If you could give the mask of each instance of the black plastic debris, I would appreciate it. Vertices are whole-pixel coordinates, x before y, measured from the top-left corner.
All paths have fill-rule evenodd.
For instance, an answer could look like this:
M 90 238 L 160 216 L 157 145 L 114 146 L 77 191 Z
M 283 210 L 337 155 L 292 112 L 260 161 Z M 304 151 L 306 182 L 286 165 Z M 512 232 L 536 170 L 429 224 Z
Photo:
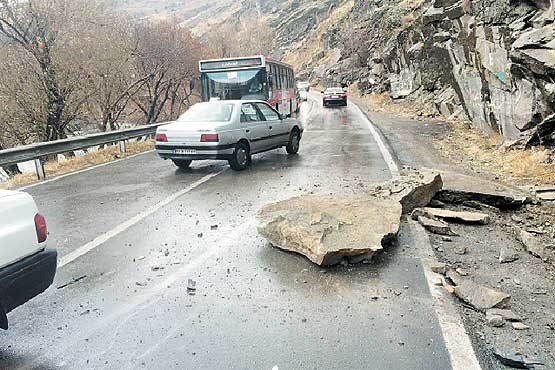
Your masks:
M 504 365 L 514 368 L 523 369 L 534 369 L 536 365 L 544 365 L 543 363 L 536 361 L 532 360 L 528 360 L 524 355 L 520 354 L 513 350 L 495 348 L 493 351 L 494 356 Z

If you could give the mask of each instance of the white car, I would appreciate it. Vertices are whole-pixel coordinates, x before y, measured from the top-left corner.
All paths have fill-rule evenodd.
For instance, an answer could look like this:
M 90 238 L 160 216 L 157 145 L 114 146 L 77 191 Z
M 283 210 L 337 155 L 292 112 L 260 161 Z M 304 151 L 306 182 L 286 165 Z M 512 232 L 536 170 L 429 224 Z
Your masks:
M 307 101 L 308 99 L 308 93 L 306 89 L 299 89 L 299 97 L 301 101 Z
M 161 158 L 172 160 L 179 168 L 188 168 L 193 160 L 214 159 L 227 160 L 233 170 L 243 170 L 250 165 L 252 155 L 284 146 L 289 154 L 296 154 L 299 149 L 300 142 L 303 132 L 303 127 L 300 121 L 296 119 L 284 117 L 266 102 L 257 100 L 233 100 L 223 101 L 215 100 L 194 105 L 175 122 L 159 127 L 156 134 L 156 151 Z
M 46 247 L 47 231 L 46 222 L 43 216 L 38 213 L 37 207 L 32 197 L 26 193 L 14 191 L 0 190 L 0 328 L 8 329 L 7 313 L 43 292 L 52 284 L 57 269 L 57 251 Z

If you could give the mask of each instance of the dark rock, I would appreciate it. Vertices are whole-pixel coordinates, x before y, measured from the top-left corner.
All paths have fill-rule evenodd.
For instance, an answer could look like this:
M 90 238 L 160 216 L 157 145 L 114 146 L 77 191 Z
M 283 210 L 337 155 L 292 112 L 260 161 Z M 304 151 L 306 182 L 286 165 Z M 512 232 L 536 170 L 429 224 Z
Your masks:
M 544 119 L 544 121 L 537 125 L 533 132 L 529 134 L 529 137 L 526 142 L 526 147 L 528 148 L 539 145 L 544 146 L 555 147 L 555 114 Z
M 425 25 L 430 23 L 439 21 L 445 18 L 446 18 L 445 12 L 443 7 L 435 8 L 437 7 L 430 7 L 423 16 L 423 22 Z
M 504 365 L 515 368 L 526 369 L 533 369 L 535 365 L 543 365 L 543 363 L 535 361 L 528 360 L 526 357 L 512 349 L 498 347 L 493 349 L 493 353 L 496 358 Z
M 526 196 L 516 192 L 476 192 L 460 190 L 444 189 L 438 193 L 435 199 L 439 200 L 445 203 L 460 204 L 467 202 L 475 201 L 501 209 L 516 209 L 526 204 L 528 200 Z

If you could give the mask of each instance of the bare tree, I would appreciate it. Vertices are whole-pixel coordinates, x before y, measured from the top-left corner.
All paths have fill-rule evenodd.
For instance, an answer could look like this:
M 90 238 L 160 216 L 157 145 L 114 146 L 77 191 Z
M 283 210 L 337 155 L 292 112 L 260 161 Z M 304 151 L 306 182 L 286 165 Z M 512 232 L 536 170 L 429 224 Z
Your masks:
M 88 82 L 87 89 L 92 92 L 87 104 L 87 115 L 96 122 L 101 131 L 108 131 L 117 129 L 117 122 L 125 116 L 128 111 L 129 102 L 140 90 L 146 81 L 146 76 L 138 76 L 133 72 L 132 63 L 133 56 L 137 49 L 136 40 L 133 39 L 133 32 L 131 26 L 121 19 L 111 17 L 104 19 L 102 23 L 93 25 L 89 30 L 91 34 L 87 47 L 91 54 L 87 68 Z
M 66 136 L 65 129 L 78 112 L 85 100 L 81 97 L 74 99 L 74 94 L 78 89 L 80 84 L 79 41 L 74 39 L 74 32 L 83 26 L 75 23 L 75 19 L 84 19 L 83 15 L 87 8 L 84 3 L 68 0 L 30 0 L 23 2 L 7 0 L 0 0 L 0 36 L 13 45 L 21 48 L 26 54 L 25 63 L 27 67 L 28 78 L 34 78 L 40 84 L 44 98 L 39 104 L 43 102 L 45 106 L 45 119 L 46 125 L 43 135 L 43 140 L 55 140 Z M 62 55 L 73 57 L 63 59 Z
M 176 25 L 163 23 L 156 25 L 144 25 L 137 27 L 138 46 L 133 63 L 136 76 L 144 76 L 145 82 L 140 92 L 133 97 L 133 101 L 144 115 L 144 119 L 147 124 L 156 122 L 168 103 L 174 108 L 179 91 L 188 85 L 190 80 L 197 74 L 198 62 L 201 52 L 200 41 L 194 37 L 188 30 Z M 170 107 L 171 115 L 175 114 Z

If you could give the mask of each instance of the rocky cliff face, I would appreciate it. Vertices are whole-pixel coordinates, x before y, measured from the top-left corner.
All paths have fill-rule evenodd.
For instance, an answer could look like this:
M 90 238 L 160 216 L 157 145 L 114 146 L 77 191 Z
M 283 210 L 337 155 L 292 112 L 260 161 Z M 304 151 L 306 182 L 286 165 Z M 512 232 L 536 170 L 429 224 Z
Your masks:
M 487 132 L 497 132 L 507 140 L 514 140 L 527 133 L 529 142 L 547 144 L 554 142 L 555 78 L 555 50 L 554 1 L 542 0 L 523 2 L 516 0 L 486 0 L 478 1 L 436 0 L 432 2 L 414 3 L 378 0 L 356 2 L 350 13 L 344 20 L 341 27 L 348 30 L 353 24 L 359 30 L 355 34 L 356 46 L 367 51 L 362 60 L 346 40 L 336 45 L 343 52 L 336 65 L 327 65 L 325 78 L 333 77 L 345 84 L 356 83 L 363 92 L 389 92 L 392 98 L 413 100 L 447 116 L 456 115 L 466 116 L 475 127 Z

